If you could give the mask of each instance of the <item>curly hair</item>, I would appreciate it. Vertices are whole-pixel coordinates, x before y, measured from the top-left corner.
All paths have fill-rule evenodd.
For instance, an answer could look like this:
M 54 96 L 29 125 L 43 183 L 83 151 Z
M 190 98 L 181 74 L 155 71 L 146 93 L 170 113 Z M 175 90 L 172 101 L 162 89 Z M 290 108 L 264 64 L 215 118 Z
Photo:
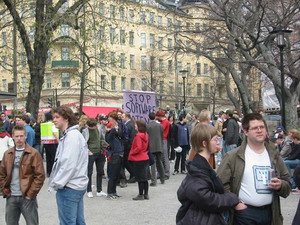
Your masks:
M 75 115 L 72 110 L 69 107 L 63 106 L 59 107 L 58 107 L 51 110 L 52 115 L 53 114 L 56 113 L 63 117 L 63 118 L 68 120 L 68 123 L 69 127 L 73 126 L 77 124 L 77 120 Z

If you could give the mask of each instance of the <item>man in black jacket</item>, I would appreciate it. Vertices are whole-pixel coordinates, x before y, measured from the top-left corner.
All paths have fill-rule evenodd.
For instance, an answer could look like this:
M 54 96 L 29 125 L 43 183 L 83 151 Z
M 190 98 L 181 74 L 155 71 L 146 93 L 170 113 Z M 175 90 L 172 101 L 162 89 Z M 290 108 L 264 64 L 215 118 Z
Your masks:
M 239 140 L 239 126 L 236 120 L 233 116 L 233 114 L 232 110 L 227 110 L 226 113 L 226 120 L 223 125 L 223 131 L 224 145 L 222 150 L 222 154 L 223 156 L 228 152 L 233 149 L 236 148 Z

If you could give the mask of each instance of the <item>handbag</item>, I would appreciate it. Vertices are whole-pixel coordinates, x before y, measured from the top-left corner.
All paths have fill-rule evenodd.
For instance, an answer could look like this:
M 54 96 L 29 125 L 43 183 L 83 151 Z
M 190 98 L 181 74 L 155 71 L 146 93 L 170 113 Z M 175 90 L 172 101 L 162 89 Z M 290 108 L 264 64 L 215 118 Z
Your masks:
M 153 154 L 149 151 L 148 152 L 149 160 L 149 164 L 150 166 L 154 164 L 155 162 L 155 158 Z

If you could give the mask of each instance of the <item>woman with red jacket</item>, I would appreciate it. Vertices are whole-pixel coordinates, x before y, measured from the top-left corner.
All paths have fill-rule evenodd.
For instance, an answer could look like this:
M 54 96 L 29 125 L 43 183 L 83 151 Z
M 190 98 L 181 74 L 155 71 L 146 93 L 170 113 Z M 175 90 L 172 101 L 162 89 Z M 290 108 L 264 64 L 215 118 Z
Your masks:
M 133 140 L 132 146 L 130 150 L 128 160 L 132 161 L 134 166 L 135 178 L 138 183 L 139 193 L 136 197 L 133 198 L 133 200 L 144 200 L 144 199 L 148 200 L 149 198 L 148 192 L 149 186 L 148 181 L 150 170 L 149 172 L 149 167 L 148 144 L 148 135 L 146 132 L 146 125 L 145 121 L 140 120 L 136 120 L 136 128 L 138 131 Z

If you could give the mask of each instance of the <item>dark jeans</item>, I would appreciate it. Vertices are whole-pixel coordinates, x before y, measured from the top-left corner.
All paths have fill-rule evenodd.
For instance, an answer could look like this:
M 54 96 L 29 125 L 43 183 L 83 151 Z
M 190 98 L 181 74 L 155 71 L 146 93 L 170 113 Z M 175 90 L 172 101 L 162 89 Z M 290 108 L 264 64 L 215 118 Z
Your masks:
M 111 195 L 116 194 L 116 190 L 117 182 L 121 169 L 121 168 L 123 161 L 123 156 L 118 155 L 114 155 L 113 154 L 112 159 L 109 163 L 109 164 L 111 167 L 111 171 L 108 183 L 107 191 L 108 195 Z
M 46 157 L 46 170 L 48 177 L 51 173 L 54 162 L 57 148 L 58 144 L 45 144 L 44 147 L 45 147 Z
M 165 180 L 165 174 L 163 165 L 162 160 L 162 153 L 160 152 L 155 152 L 153 153 L 152 153 L 155 158 L 155 162 L 152 166 L 151 164 L 151 182 L 155 184 L 157 183 L 157 179 L 156 170 L 157 169 L 161 182 Z
M 179 146 L 183 149 L 182 150 L 180 153 L 176 152 L 176 159 L 175 164 L 174 171 L 179 171 L 179 166 L 181 160 L 181 172 L 186 170 L 185 167 L 186 157 L 188 149 L 189 151 L 189 146 Z
M 267 205 L 269 206 L 261 207 L 253 207 L 249 206 L 244 210 L 238 210 L 240 211 L 235 210 L 234 214 L 233 225 L 271 225 L 272 223 L 272 212 L 271 205 Z
M 38 212 L 37 207 L 38 209 L 36 198 L 28 200 L 23 198 L 22 196 L 11 196 L 7 198 L 6 203 L 6 213 L 5 217 L 6 223 L 8 225 L 18 225 L 19 223 L 20 215 L 22 214 L 25 219 L 26 223 L 27 224 L 34 225 L 38 225 L 39 223 L 38 216 Z
M 119 179 L 125 183 L 126 183 L 127 178 L 126 177 L 125 173 L 125 169 L 129 172 L 130 176 L 130 178 L 134 177 L 135 175 L 134 176 L 134 171 L 132 163 L 129 160 L 128 162 L 128 157 L 130 149 L 125 151 L 124 150 L 124 154 L 123 161 L 120 173 Z
M 96 165 L 96 180 L 97 192 L 101 192 L 102 190 L 102 175 L 104 171 L 105 159 L 105 158 L 104 154 L 96 153 L 92 154 L 94 155 L 89 155 L 88 168 L 88 176 L 89 180 L 87 188 L 87 192 L 91 192 L 92 190 L 91 186 L 92 184 L 92 180 L 93 168 L 94 162 Z
M 173 144 L 170 143 L 172 142 L 168 140 L 168 152 L 169 160 L 175 160 L 175 152 Z

